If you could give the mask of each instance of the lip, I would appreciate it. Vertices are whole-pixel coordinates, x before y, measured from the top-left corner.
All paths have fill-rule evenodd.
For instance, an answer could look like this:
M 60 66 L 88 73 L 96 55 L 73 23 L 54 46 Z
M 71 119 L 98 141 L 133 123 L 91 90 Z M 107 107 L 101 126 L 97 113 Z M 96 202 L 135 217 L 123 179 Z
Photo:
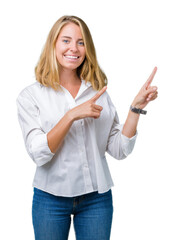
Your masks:
M 80 56 L 76 55 L 73 55 L 67 54 L 63 56 L 65 57 L 64 58 L 69 61 L 75 61 L 79 60 Z

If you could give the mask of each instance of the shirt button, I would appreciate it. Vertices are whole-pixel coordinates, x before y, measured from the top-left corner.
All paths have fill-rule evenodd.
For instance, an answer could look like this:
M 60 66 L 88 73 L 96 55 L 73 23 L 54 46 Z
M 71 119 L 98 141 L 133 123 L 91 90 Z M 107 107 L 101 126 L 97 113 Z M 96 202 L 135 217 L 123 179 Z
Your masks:
M 86 168 L 88 168 L 88 165 L 86 164 L 83 166 Z

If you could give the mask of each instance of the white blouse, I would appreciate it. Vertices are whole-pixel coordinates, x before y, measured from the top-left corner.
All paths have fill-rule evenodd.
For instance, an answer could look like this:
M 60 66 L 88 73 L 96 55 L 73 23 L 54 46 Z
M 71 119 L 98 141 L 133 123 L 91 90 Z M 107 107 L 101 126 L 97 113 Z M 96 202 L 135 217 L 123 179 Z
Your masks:
M 21 91 L 16 100 L 18 112 L 18 117 L 24 139 L 26 150 L 37 166 L 32 186 L 58 196 L 72 197 L 96 191 L 103 193 L 107 191 L 114 185 L 108 166 L 105 155 L 106 152 L 116 159 L 124 159 L 132 152 L 135 142 L 137 134 L 132 138 L 128 138 L 121 133 L 123 125 L 120 125 L 116 110 L 106 90 L 95 103 L 103 107 L 99 118 L 95 119 L 89 117 L 74 121 L 67 134 L 58 149 L 56 153 L 52 153 L 48 145 L 47 134 L 69 110 L 90 99 L 98 92 L 92 88 L 91 83 L 82 79 L 80 88 L 76 97 L 74 99 L 69 91 L 61 85 L 63 92 L 54 90 L 50 87 L 46 87 L 38 82 L 33 83 Z

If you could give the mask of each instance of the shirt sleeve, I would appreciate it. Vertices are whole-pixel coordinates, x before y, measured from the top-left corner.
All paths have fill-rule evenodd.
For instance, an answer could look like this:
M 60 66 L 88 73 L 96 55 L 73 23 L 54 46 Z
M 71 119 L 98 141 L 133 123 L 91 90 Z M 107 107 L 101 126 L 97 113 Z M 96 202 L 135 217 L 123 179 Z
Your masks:
M 16 98 L 17 110 L 18 118 L 19 122 L 22 132 L 26 149 L 29 155 L 33 160 L 36 164 L 37 166 L 41 166 L 45 164 L 50 161 L 53 157 L 55 153 L 52 153 L 48 145 L 47 137 L 47 133 L 44 132 L 41 126 L 40 116 L 39 111 L 39 109 L 32 96 L 27 90 L 23 90 L 19 95 L 17 99 Z
M 120 124 L 119 121 L 118 115 L 116 109 L 111 100 L 108 94 L 110 109 L 114 115 L 114 119 L 108 139 L 107 148 L 107 153 L 108 153 L 113 157 L 118 160 L 125 159 L 132 151 L 134 147 L 137 136 L 138 133 L 136 132 L 135 136 L 134 136 L 131 138 L 129 138 L 122 134 L 123 124 Z

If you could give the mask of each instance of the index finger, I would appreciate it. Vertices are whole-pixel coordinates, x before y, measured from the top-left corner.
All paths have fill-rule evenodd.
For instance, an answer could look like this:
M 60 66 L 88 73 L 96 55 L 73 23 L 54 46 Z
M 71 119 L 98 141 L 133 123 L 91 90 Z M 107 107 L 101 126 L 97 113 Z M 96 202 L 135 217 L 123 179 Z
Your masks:
M 108 86 L 104 86 L 98 93 L 97 91 L 97 94 L 91 98 L 91 100 L 95 101 L 106 91 L 107 87 Z
M 157 67 L 155 67 L 152 72 L 145 84 L 144 86 L 146 90 L 147 90 L 151 83 L 156 73 L 157 69 Z

